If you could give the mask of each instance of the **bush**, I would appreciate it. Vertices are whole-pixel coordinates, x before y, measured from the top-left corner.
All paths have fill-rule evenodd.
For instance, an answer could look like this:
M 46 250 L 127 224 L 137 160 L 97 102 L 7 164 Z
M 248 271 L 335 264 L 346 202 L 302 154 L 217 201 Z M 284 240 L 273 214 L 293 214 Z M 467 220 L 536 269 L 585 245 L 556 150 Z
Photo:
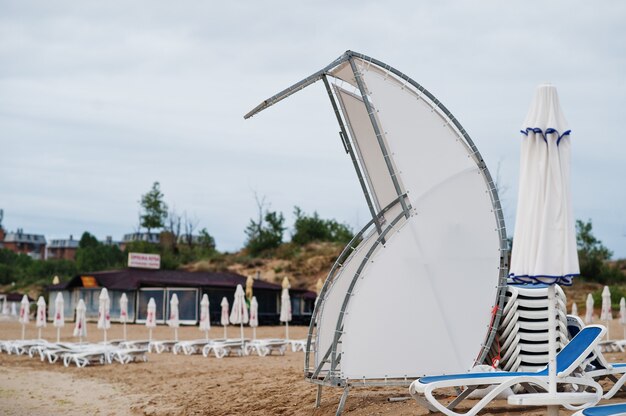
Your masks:
M 296 218 L 294 225 L 294 232 L 292 236 L 292 242 L 301 245 L 316 241 L 322 241 L 346 243 L 352 239 L 353 235 L 352 231 L 348 225 L 338 223 L 336 220 L 329 220 L 321 219 L 316 211 L 312 216 L 307 216 L 297 205 L 294 209 L 294 214 Z

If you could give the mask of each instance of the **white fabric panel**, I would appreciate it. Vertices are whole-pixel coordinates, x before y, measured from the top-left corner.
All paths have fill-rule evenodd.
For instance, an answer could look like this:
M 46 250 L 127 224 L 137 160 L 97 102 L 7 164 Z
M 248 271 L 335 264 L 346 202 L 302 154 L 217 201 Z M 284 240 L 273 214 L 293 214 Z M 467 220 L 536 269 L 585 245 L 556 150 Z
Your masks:
M 355 288 L 355 292 L 349 304 L 343 341 L 342 374 L 346 378 L 415 377 L 424 375 L 467 371 L 478 355 L 485 339 L 491 316 L 491 309 L 496 300 L 499 262 L 498 238 L 496 233 L 484 231 L 493 230 L 494 222 L 477 167 L 460 173 L 432 190 L 413 203 L 418 214 L 410 217 L 409 222 L 389 239 L 384 249 L 378 251 Z M 470 203 L 477 199 L 480 203 Z
M 352 138 L 355 150 L 361 162 L 371 192 L 378 211 L 386 206 L 398 197 L 392 181 L 368 114 L 362 99 L 340 88 L 335 86 L 335 90 L 337 95 Z
M 339 314 L 349 285 L 361 262 L 376 239 L 378 234 L 374 232 L 366 236 L 355 251 L 351 254 L 337 273 L 330 287 L 326 290 L 324 298 L 320 300 L 320 304 L 321 308 L 317 330 L 316 351 L 318 352 L 315 357 L 317 366 L 332 343 L 335 333 L 336 326 Z
M 356 87 L 357 87 L 354 74 L 351 67 L 350 63 L 346 61 L 330 72 L 332 76 L 342 80 Z

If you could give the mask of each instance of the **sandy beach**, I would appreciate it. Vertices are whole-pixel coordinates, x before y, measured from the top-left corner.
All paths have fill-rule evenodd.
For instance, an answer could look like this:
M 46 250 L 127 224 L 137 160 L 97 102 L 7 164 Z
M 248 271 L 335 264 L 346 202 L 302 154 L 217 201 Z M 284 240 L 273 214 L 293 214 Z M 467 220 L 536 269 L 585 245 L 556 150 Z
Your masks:
M 7 415 L 227 415 L 334 415 L 341 393 L 340 389 L 324 388 L 321 408 L 314 409 L 316 387 L 303 380 L 303 353 L 287 351 L 286 356 L 206 358 L 201 355 L 186 356 L 169 353 L 150 354 L 148 363 L 101 365 L 79 368 L 47 363 L 27 356 L 0 354 L 2 373 L 0 380 L 0 414 Z M 428 413 L 413 401 L 388 402 L 388 398 L 406 396 L 407 388 L 353 388 L 350 393 L 344 415 L 424 415 Z M 544 414 L 546 409 L 526 408 L 514 408 L 501 400 L 487 407 L 484 415 Z M 1 321 L 0 326 L 0 339 L 17 339 L 21 337 L 21 326 L 15 321 Z M 257 329 L 257 338 L 284 337 L 284 327 L 262 327 Z M 145 339 L 148 335 L 147 328 L 137 325 L 128 325 L 129 339 Z M 194 339 L 203 337 L 196 327 L 181 327 L 179 331 L 179 339 Z M 171 339 L 173 332 L 170 327 L 160 326 L 154 332 L 154 339 Z M 89 324 L 88 337 L 91 342 L 102 341 L 102 331 L 97 330 L 94 324 Z M 294 339 L 306 337 L 307 327 L 290 327 L 290 336 Z M 108 339 L 122 338 L 122 326 L 114 324 L 108 332 Z M 56 340 L 56 329 L 49 324 L 43 331 L 43 337 L 49 340 Z M 71 335 L 72 324 L 62 329 L 62 341 L 76 341 Z M 609 353 L 608 357 L 613 361 L 626 361 L 626 353 Z M 622 328 L 615 319 L 611 328 L 613 334 L 622 336 Z M 26 332 L 26 338 L 36 338 L 37 332 L 32 322 Z M 210 333 L 215 338 L 223 335 L 222 327 L 213 327 Z M 238 328 L 229 327 L 229 337 L 235 337 L 239 333 Z M 626 393 L 620 393 L 611 402 L 625 401 Z M 246 336 L 251 336 L 250 328 L 245 328 Z M 573 412 L 562 410 L 561 415 L 568 415 Z

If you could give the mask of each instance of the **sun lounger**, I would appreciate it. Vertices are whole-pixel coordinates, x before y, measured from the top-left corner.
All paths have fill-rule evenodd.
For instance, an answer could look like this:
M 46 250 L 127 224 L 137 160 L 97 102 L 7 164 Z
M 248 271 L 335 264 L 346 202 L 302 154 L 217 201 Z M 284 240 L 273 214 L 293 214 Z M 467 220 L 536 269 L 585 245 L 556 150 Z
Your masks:
M 291 346 L 292 352 L 304 351 L 306 347 L 306 339 L 301 339 L 297 340 L 289 340 L 289 342 Z
M 286 349 L 289 342 L 283 339 L 255 339 L 245 344 L 244 351 L 245 355 L 249 355 L 255 352 L 260 356 L 265 356 L 270 355 L 274 352 L 276 352 L 280 355 L 284 355 Z
M 151 352 L 153 351 L 159 354 L 166 351 L 171 351 L 174 346 L 178 343 L 178 341 L 172 340 L 165 340 L 161 341 L 154 341 L 150 342 L 148 346 L 148 350 Z
M 626 415 L 626 403 L 618 403 L 614 404 L 611 404 L 596 406 L 580 410 L 572 416 L 611 416 Z
M 131 349 L 141 349 L 148 348 L 151 341 L 149 340 L 136 340 L 132 341 L 124 341 L 119 343 L 118 345 L 120 348 Z
M 245 354 L 245 344 L 250 341 L 247 339 L 242 340 L 240 339 L 229 339 L 222 341 L 216 341 L 210 344 L 205 345 L 202 350 L 203 356 L 208 357 L 212 351 L 217 358 L 222 358 L 229 355 L 234 354 L 241 356 Z
M 473 391 L 484 386 L 495 386 L 464 415 L 475 415 L 502 392 L 508 388 L 520 385 L 527 391 L 548 390 L 548 368 L 544 367 L 541 371 L 533 372 L 509 372 L 501 371 L 482 373 L 472 373 L 422 377 L 413 382 L 410 386 L 409 391 L 419 404 L 425 406 L 430 410 L 439 411 L 447 415 L 461 415 L 453 411 L 455 407 L 466 398 Z M 599 341 L 607 330 L 601 326 L 592 325 L 585 328 L 564 347 L 557 355 L 557 383 L 562 384 L 569 384 L 578 388 L 590 389 L 595 391 L 596 399 L 591 405 L 597 403 L 602 395 L 602 387 L 590 377 L 584 374 L 576 377 L 573 376 L 574 371 L 587 362 L 589 354 L 596 348 Z M 437 400 L 434 393 L 440 389 L 447 388 L 454 388 L 458 389 L 466 387 L 447 407 Z
M 172 352 L 175 354 L 183 353 L 186 355 L 190 355 L 198 353 L 201 353 L 204 346 L 211 344 L 214 342 L 220 342 L 225 340 L 223 339 L 210 340 L 204 339 L 197 339 L 195 340 L 190 340 L 180 341 L 172 347 Z
M 63 363 L 65 367 L 69 367 L 70 364 L 74 363 L 77 367 L 82 368 L 88 365 L 96 363 L 103 364 L 111 363 L 111 359 L 108 353 L 112 352 L 109 347 L 101 346 L 89 346 L 91 347 L 82 348 L 78 350 L 67 352 L 60 355 L 63 357 Z

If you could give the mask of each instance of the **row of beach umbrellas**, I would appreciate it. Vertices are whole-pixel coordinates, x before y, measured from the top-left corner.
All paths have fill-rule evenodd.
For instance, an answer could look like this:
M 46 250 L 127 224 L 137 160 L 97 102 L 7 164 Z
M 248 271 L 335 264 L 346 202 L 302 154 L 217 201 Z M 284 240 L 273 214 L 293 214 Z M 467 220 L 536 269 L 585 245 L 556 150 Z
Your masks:
M 252 296 L 249 308 L 245 300 L 245 293 L 241 285 L 237 285 L 232 308 L 229 312 L 229 301 L 225 296 L 221 302 L 221 324 L 224 328 L 224 338 L 227 338 L 227 328 L 228 324 L 240 325 L 240 334 L 243 343 L 243 325 L 247 324 L 253 328 L 253 338 L 256 338 L 256 327 L 258 327 L 258 304 L 256 297 Z M 107 289 L 103 288 L 100 293 L 99 298 L 97 328 L 103 330 L 105 344 L 107 341 L 107 331 L 111 326 L 110 305 L 110 300 Z M 285 277 L 281 294 L 280 321 L 286 323 L 286 339 L 289 339 L 288 323 L 292 318 L 288 279 Z M 86 316 L 86 306 L 82 298 L 80 299 L 76 308 L 76 320 L 73 335 L 81 340 L 87 335 Z M 179 312 L 179 301 L 176 294 L 172 294 L 170 301 L 170 313 L 166 323 L 174 329 L 175 340 L 178 341 L 178 329 L 180 325 Z M 60 329 L 65 326 L 64 313 L 64 300 L 62 294 L 58 293 L 55 302 L 53 325 L 57 328 L 57 342 L 60 342 Z M 200 304 L 200 316 L 199 329 L 204 332 L 207 340 L 210 327 L 211 329 L 208 294 L 204 294 Z M 38 330 L 38 338 L 41 338 L 41 329 L 47 326 L 46 305 L 45 299 L 41 296 L 37 300 L 36 323 Z M 152 340 L 152 329 L 156 327 L 156 303 L 154 298 L 150 298 L 148 304 L 145 324 L 149 331 L 149 339 Z M 30 319 L 29 314 L 30 306 L 28 298 L 25 294 L 20 305 L 19 321 L 22 325 L 22 339 L 25 339 L 25 328 Z M 119 320 L 123 325 L 123 338 L 127 338 L 126 324 L 128 320 L 128 300 L 126 294 L 122 294 L 120 301 L 120 313 Z
M 604 286 L 601 296 L 602 300 L 600 318 L 601 321 L 605 322 L 607 330 L 607 339 L 610 339 L 609 322 L 613 319 L 613 315 L 611 303 L 611 294 L 608 286 Z M 593 323 L 594 300 L 592 294 L 589 292 L 585 304 L 585 312 L 584 321 L 587 325 Z M 624 339 L 626 339 L 626 299 L 622 297 L 619 304 L 619 323 L 624 326 Z M 578 309 L 576 303 L 573 303 L 571 311 L 572 315 L 578 316 Z

